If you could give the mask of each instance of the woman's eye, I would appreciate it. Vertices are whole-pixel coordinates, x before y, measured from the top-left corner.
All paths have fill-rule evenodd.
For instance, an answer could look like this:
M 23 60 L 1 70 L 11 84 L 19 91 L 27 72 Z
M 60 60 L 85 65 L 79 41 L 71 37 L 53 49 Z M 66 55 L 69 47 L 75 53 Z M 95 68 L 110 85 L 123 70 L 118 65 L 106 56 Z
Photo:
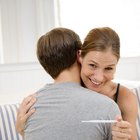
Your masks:
M 93 68 L 96 68 L 96 65 L 92 64 L 88 64 Z
M 107 68 L 104 69 L 106 70 L 113 70 L 113 68 L 109 67 Z

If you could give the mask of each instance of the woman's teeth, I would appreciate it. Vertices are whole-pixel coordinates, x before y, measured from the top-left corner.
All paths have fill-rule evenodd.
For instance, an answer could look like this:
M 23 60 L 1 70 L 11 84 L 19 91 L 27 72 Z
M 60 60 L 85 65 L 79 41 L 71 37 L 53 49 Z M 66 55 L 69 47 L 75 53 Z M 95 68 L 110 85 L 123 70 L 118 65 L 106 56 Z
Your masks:
M 100 83 L 96 82 L 91 79 L 90 79 L 93 84 L 100 85 Z

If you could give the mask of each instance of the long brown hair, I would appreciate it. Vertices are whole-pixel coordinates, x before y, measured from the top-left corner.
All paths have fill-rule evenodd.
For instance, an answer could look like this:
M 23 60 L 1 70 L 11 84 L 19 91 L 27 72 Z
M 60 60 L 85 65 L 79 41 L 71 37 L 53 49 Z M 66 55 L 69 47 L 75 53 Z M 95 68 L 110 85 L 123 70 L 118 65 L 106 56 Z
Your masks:
M 110 48 L 112 51 L 112 53 L 117 57 L 118 61 L 120 57 L 120 39 L 117 33 L 112 29 L 108 27 L 104 27 L 100 28 L 95 28 L 89 31 L 89 32 L 86 37 L 85 36 L 84 42 L 81 48 L 81 56 L 83 57 L 90 51 L 108 51 Z

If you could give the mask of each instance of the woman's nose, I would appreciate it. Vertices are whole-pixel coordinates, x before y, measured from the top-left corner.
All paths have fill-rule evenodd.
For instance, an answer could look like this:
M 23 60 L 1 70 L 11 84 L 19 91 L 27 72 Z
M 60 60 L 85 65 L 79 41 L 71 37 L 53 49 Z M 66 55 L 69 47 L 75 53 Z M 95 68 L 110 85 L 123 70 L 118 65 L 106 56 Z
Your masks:
M 104 78 L 104 74 L 102 70 L 96 70 L 95 74 L 94 72 L 94 77 L 97 81 L 98 82 L 102 82 Z

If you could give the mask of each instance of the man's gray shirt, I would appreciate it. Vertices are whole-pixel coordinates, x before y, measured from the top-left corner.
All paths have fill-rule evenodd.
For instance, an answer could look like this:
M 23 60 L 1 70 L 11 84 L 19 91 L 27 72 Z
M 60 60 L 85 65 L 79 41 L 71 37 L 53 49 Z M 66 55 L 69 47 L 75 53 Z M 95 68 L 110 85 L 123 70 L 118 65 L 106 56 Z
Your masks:
M 82 87 L 79 83 L 66 82 L 68 83 L 51 84 L 47 85 L 41 89 L 37 93 L 37 101 L 34 106 L 36 108 L 36 112 L 29 118 L 26 124 L 25 131 L 24 139 L 27 140 L 111 140 L 111 124 L 103 123 L 85 123 L 81 121 L 90 120 L 111 120 L 115 119 L 115 116 L 120 114 L 120 110 L 115 102 L 109 98 L 105 96 L 95 92 Z

